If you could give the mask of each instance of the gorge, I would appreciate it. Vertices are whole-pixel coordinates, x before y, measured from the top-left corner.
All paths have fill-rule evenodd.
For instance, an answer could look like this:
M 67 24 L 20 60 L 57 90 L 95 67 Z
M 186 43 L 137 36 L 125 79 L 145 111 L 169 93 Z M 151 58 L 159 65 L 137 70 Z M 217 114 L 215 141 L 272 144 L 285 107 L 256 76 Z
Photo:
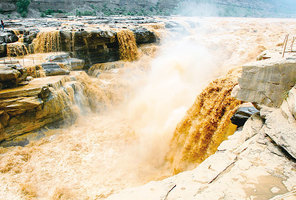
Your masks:
M 190 17 L 116 17 L 51 18 L 8 21 L 6 30 L 0 33 L 0 79 L 1 83 L 0 98 L 0 199 L 269 199 L 294 198 L 296 181 L 295 160 L 295 91 L 296 53 L 288 51 L 282 59 L 282 48 L 285 35 L 294 33 L 296 28 L 295 19 L 216 18 Z M 259 110 L 248 119 L 245 125 L 238 127 L 230 122 L 238 108 L 254 106 Z

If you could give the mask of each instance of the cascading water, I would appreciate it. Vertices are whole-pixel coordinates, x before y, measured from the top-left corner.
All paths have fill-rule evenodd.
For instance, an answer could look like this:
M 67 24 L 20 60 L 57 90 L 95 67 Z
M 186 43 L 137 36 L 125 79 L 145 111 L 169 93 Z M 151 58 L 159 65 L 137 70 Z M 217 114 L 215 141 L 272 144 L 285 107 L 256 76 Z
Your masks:
M 129 61 L 133 61 L 137 59 L 138 57 L 138 50 L 134 34 L 132 31 L 127 29 L 128 30 L 121 30 L 117 32 L 117 36 L 119 44 L 120 58 L 122 60 Z
M 152 58 L 145 55 L 134 62 L 127 62 L 121 67 L 102 68 L 95 74 L 98 78 L 82 75 L 77 77 L 80 83 L 77 89 L 76 98 L 70 88 L 60 100 L 66 99 L 75 102 L 81 107 L 88 107 L 92 110 L 101 112 L 89 112 L 81 113 L 74 124 L 65 128 L 51 129 L 43 133 L 47 136 L 24 147 L 0 148 L 0 196 L 6 199 L 104 199 L 111 194 L 125 188 L 140 185 L 153 180 L 158 180 L 195 166 L 212 153 L 223 139 L 233 132 L 229 119 L 235 108 L 240 102 L 233 99 L 229 96 L 231 89 L 236 83 L 234 79 L 237 73 L 231 73 L 225 78 L 218 77 L 233 66 L 239 66 L 245 62 L 255 59 L 262 46 L 269 48 L 277 43 L 282 33 L 291 28 L 290 24 L 279 21 L 248 19 L 242 24 L 238 19 L 217 19 L 213 18 L 189 19 L 173 19 L 181 25 L 175 29 L 188 32 L 186 36 L 165 40 Z M 45 42 L 36 42 L 37 51 L 46 52 L 56 48 L 53 41 L 47 48 Z M 39 41 L 52 41 L 49 36 Z M 167 35 L 175 36 L 177 32 L 172 32 Z M 213 79 L 217 79 L 207 87 L 208 83 Z M 200 92 L 196 102 L 193 101 Z M 188 23 L 184 28 L 183 23 Z M 127 60 L 133 56 L 127 56 Z
M 197 98 L 192 107 L 188 110 L 186 115 L 182 121 L 178 124 L 171 142 L 171 146 L 167 158 L 171 162 L 171 166 L 174 173 L 175 174 L 185 170 L 192 169 L 211 155 L 216 152 L 218 147 L 227 137 L 235 132 L 236 126 L 230 123 L 230 119 L 240 104 L 242 103 L 231 96 L 231 91 L 237 83 L 236 76 L 232 74 L 228 74 L 228 76 L 216 80 L 210 83 Z
M 24 56 L 28 54 L 29 54 L 29 52 L 27 48 L 24 44 L 25 43 L 19 42 L 14 42 L 16 43 L 11 43 L 7 44 L 7 55 L 8 57 L 17 56 Z
M 43 31 L 38 33 L 36 38 L 33 41 L 34 49 L 34 53 L 42 53 L 53 52 L 57 52 L 61 50 L 60 47 L 60 42 L 61 44 L 60 37 L 60 32 L 55 30 L 46 30 L 48 31 Z

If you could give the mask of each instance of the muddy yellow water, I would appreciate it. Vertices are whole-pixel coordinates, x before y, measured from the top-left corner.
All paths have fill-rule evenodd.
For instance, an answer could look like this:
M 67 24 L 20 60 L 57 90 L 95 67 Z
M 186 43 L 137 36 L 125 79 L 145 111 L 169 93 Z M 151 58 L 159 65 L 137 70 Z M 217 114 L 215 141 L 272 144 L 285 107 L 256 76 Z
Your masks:
M 135 37 L 133 32 L 130 30 L 122 30 L 118 32 L 117 31 L 117 36 L 119 44 L 120 58 L 122 60 L 129 61 L 133 61 L 137 59 L 138 57 L 138 50 Z
M 48 30 L 46 31 L 42 31 L 38 33 L 36 38 L 33 40 L 34 50 L 35 53 L 43 53 L 52 52 L 56 52 L 60 51 L 60 31 Z
M 239 69 L 225 76 L 226 72 L 233 67 L 238 67 L 246 62 L 254 60 L 262 50 L 272 48 L 283 41 L 286 33 L 295 33 L 296 29 L 295 21 L 283 19 L 268 19 L 208 18 L 199 19 L 185 18 L 175 18 L 182 28 L 175 32 L 168 32 L 157 50 L 152 50 L 154 57 L 147 56 L 148 49 L 142 51 L 140 59 L 117 69 L 110 69 L 95 78 L 81 77 L 80 81 L 87 89 L 84 95 L 90 98 L 89 109 L 96 112 L 81 112 L 75 124 L 67 127 L 48 131 L 45 138 L 32 142 L 27 147 L 20 147 L 0 148 L 0 199 L 103 199 L 124 188 L 140 185 L 153 180 L 158 180 L 196 165 L 215 151 L 220 142 L 233 132 L 233 126 L 229 123 L 229 118 L 239 102 L 229 96 L 231 89 L 236 83 L 235 78 L 239 73 Z M 53 39 L 49 46 L 44 42 L 38 42 L 42 52 L 57 48 Z M 39 38 L 43 37 L 47 41 L 48 36 L 39 34 Z
M 171 167 L 175 174 L 188 169 L 192 169 L 216 151 L 220 143 L 226 139 L 230 135 L 234 133 L 235 129 L 234 125 L 231 124 L 230 119 L 238 107 L 242 102 L 231 97 L 231 92 L 234 86 L 238 84 L 235 75 L 229 74 L 227 76 L 216 80 L 210 83 L 197 98 L 192 106 L 188 111 L 182 121 L 178 124 L 171 142 L 171 146 L 168 155 L 168 159 L 171 163 Z

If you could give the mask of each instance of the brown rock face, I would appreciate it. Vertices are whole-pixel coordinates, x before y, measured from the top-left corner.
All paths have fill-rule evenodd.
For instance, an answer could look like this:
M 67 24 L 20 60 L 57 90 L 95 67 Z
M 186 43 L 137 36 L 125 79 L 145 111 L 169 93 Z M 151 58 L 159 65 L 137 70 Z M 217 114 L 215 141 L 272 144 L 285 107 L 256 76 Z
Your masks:
M 116 39 L 116 32 L 112 31 L 102 31 L 78 31 L 74 32 L 68 31 L 61 31 L 61 48 L 63 51 L 72 52 L 73 56 L 85 60 L 88 65 L 91 64 L 112 61 L 119 60 L 119 50 L 118 43 Z
M 84 60 L 85 63 L 79 60 L 72 59 L 70 65 L 72 69 L 81 69 L 85 65 L 87 67 L 94 64 L 114 61 L 118 61 L 120 58 L 120 50 L 123 47 L 119 45 L 118 33 L 112 30 L 84 30 L 82 29 L 74 31 L 75 30 L 58 30 L 40 31 L 36 34 L 36 30 L 31 30 L 23 31 L 23 42 L 15 42 L 15 37 L 18 38 L 15 34 L 10 32 L 2 36 L 0 35 L 0 56 L 23 56 L 32 53 L 37 53 L 58 52 L 62 51 L 67 52 L 73 57 Z M 139 28 L 131 30 L 126 30 L 134 34 L 133 38 L 135 38 L 133 42 L 134 50 L 137 45 L 156 42 L 156 37 L 154 33 L 144 28 Z M 19 30 L 14 32 L 20 32 Z
M 81 88 L 80 83 L 77 82 L 73 76 L 57 76 L 53 77 L 39 78 L 33 80 L 29 85 L 12 89 L 0 90 L 0 141 L 12 138 L 15 136 L 38 129 L 48 124 L 66 119 L 74 120 L 76 116 L 72 105 L 75 103 L 75 96 L 77 92 L 80 94 L 79 88 Z

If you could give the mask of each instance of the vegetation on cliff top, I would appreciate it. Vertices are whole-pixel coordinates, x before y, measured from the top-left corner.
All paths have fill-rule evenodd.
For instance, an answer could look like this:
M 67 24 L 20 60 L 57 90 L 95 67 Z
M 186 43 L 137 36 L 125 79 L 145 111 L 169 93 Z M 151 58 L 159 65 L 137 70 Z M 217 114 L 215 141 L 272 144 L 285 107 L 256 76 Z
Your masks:
M 30 0 L 18 0 L 16 4 L 17 8 L 17 12 L 21 14 L 22 17 L 26 17 L 28 13 L 28 8 L 31 2 Z

